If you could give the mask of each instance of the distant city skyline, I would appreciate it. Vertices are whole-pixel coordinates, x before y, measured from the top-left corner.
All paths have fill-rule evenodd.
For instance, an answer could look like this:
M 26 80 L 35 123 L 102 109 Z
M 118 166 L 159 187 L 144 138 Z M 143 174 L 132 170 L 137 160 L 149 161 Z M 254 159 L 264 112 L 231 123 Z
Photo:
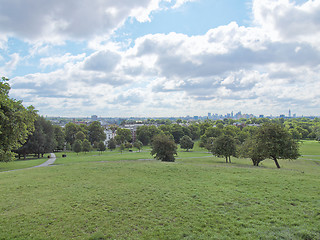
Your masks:
M 165 0 L 105 1 L 95 0 L 17 1 L 0 0 L 0 75 L 10 78 L 11 91 L 10 96 L 23 101 L 24 106 L 33 105 L 41 115 L 56 116 L 92 116 L 130 117 L 203 115 L 207 112 L 219 113 L 244 111 L 256 115 L 274 115 L 288 114 L 288 109 L 300 116 L 318 115 L 320 111 L 320 64 L 320 1 L 304 0 Z

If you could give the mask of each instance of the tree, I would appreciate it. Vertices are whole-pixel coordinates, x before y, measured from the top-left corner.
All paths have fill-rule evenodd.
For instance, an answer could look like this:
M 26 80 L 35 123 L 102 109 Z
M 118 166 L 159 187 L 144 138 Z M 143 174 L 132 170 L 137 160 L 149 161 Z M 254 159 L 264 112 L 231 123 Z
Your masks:
M 296 159 L 300 156 L 299 151 L 299 146 L 297 141 L 293 139 L 292 135 L 288 131 L 288 130 L 283 127 L 279 124 L 275 123 L 265 123 L 257 130 L 255 138 L 257 142 L 257 146 L 262 150 L 261 154 L 267 158 L 269 158 L 273 160 L 278 168 L 280 168 L 279 164 L 278 159 Z
M 180 141 L 180 147 L 183 149 L 187 149 L 187 151 L 190 149 L 192 149 L 194 145 L 194 143 L 190 137 L 186 135 L 182 137 Z
M 211 149 L 212 154 L 217 156 L 220 157 L 222 156 L 225 157 L 226 161 L 227 164 L 229 158 L 229 163 L 231 163 L 231 156 L 236 156 L 236 147 L 235 140 L 232 136 L 228 135 L 221 135 L 214 140 L 213 145 Z
M 154 137 L 152 141 L 152 148 L 151 155 L 158 160 L 169 162 L 174 162 L 175 160 L 174 154 L 175 155 L 177 155 L 177 146 L 174 141 L 175 140 L 172 139 L 168 136 L 163 134 L 159 134 Z
M 260 162 L 267 158 L 266 157 L 263 153 L 262 149 L 260 148 L 262 147 L 261 145 L 259 146 L 255 136 L 248 137 L 239 149 L 239 156 L 246 158 L 250 158 L 251 159 L 254 166 L 259 166 Z
M 125 149 L 125 145 L 122 143 L 121 145 L 120 143 L 120 147 L 121 155 L 124 149 Z
M 174 124 L 171 126 L 170 133 L 173 135 L 175 143 L 178 144 L 180 141 L 181 137 L 185 136 L 184 135 L 184 131 L 183 133 L 182 125 L 181 127 L 179 124 Z
M 140 149 L 141 150 L 143 145 L 141 141 L 137 140 L 135 141 L 133 146 L 139 150 L 140 153 Z
M 82 151 L 86 152 L 85 153 L 90 151 L 91 150 L 91 146 L 90 142 L 86 139 L 85 138 L 82 142 Z
M 75 136 L 75 140 L 81 140 L 82 141 L 86 139 L 86 135 L 81 131 L 78 131 Z
M 131 129 L 118 128 L 117 131 L 117 135 L 115 137 L 116 142 L 120 145 L 120 144 L 124 144 L 126 142 L 131 142 L 132 140 L 132 134 L 130 130 Z
M 112 137 L 108 142 L 108 149 L 112 150 L 111 151 L 115 149 L 116 147 L 116 143 L 114 139 Z
M 55 137 L 54 128 L 51 122 L 46 120 L 42 117 L 38 116 L 34 124 L 35 128 L 34 132 L 29 137 L 27 141 L 22 148 L 18 149 L 18 154 L 23 154 L 24 156 L 31 153 L 35 154 L 39 159 L 41 154 L 43 158 L 43 154 L 53 152 L 55 148 L 56 150 L 57 143 Z
M 58 150 L 64 150 L 65 142 L 65 138 L 64 133 L 61 127 L 56 125 L 52 126 L 54 127 L 54 134 L 57 145 L 56 148 Z
M 88 128 L 88 134 L 90 143 L 92 144 L 96 141 L 97 142 L 104 141 L 106 139 L 106 135 L 104 131 L 104 128 L 102 127 L 100 122 L 96 121 L 95 121 L 91 123 Z
M 73 151 L 77 153 L 78 156 L 78 153 L 82 151 L 82 144 L 81 140 L 76 140 L 73 145 L 72 148 Z
M 131 143 L 130 142 L 126 142 L 125 144 L 125 148 L 129 149 L 133 147 Z
M 12 151 L 16 150 L 20 147 L 26 142 L 28 137 L 34 130 L 34 122 L 36 118 L 36 113 L 35 109 L 31 106 L 26 108 L 22 105 L 22 101 L 18 101 L 14 99 L 9 98 L 10 86 L 6 77 L 2 77 L 0 81 L 0 162 L 2 161 L 6 162 L 14 159 L 14 155 Z
M 100 141 L 98 144 L 98 151 L 102 152 L 101 153 L 106 150 L 106 146 L 105 146 L 104 142 Z
M 70 143 L 70 145 L 74 145 L 72 144 L 74 143 L 76 139 L 75 137 L 78 131 L 77 125 L 74 123 L 70 122 L 66 124 L 64 129 L 65 137 L 67 143 Z

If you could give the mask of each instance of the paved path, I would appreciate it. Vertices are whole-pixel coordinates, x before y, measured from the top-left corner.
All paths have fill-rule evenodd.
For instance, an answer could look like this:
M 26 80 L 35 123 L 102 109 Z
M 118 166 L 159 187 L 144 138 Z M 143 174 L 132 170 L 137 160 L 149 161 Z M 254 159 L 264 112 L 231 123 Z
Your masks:
M 6 171 L 0 172 L 1 173 L 16 171 L 28 169 L 40 167 L 45 167 L 49 166 L 55 162 L 56 158 L 55 154 L 53 153 L 51 153 L 50 158 L 45 162 L 37 166 L 29 167 L 30 168 L 17 169 Z
M 46 167 L 54 163 L 56 159 L 56 157 L 54 153 L 51 153 L 51 155 L 49 159 L 49 160 L 44 163 L 43 163 L 40 165 L 32 167 L 30 168 L 45 167 Z

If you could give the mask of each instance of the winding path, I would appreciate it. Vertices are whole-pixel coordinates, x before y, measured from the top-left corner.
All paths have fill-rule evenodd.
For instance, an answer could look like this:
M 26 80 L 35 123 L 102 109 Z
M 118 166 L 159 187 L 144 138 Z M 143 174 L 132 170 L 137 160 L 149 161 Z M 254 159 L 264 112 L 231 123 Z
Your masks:
M 41 167 L 45 167 L 49 166 L 55 162 L 56 158 L 55 154 L 53 153 L 51 153 L 50 156 L 50 158 L 45 162 L 37 166 L 29 167 L 30 168 L 17 169 L 6 171 L 0 172 L 1 173 L 9 172 L 14 171 L 29 169 Z
M 49 160 L 48 160 L 40 165 L 32 167 L 30 168 L 45 167 L 46 167 L 54 163 L 56 159 L 56 157 L 54 153 L 51 153 L 50 156 Z

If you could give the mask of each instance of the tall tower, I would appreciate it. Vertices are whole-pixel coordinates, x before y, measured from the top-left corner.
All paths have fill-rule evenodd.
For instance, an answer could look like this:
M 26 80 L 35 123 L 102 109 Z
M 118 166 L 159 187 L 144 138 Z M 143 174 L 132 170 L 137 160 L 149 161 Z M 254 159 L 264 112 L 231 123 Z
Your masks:
M 289 108 L 289 118 L 291 118 L 291 110 Z

